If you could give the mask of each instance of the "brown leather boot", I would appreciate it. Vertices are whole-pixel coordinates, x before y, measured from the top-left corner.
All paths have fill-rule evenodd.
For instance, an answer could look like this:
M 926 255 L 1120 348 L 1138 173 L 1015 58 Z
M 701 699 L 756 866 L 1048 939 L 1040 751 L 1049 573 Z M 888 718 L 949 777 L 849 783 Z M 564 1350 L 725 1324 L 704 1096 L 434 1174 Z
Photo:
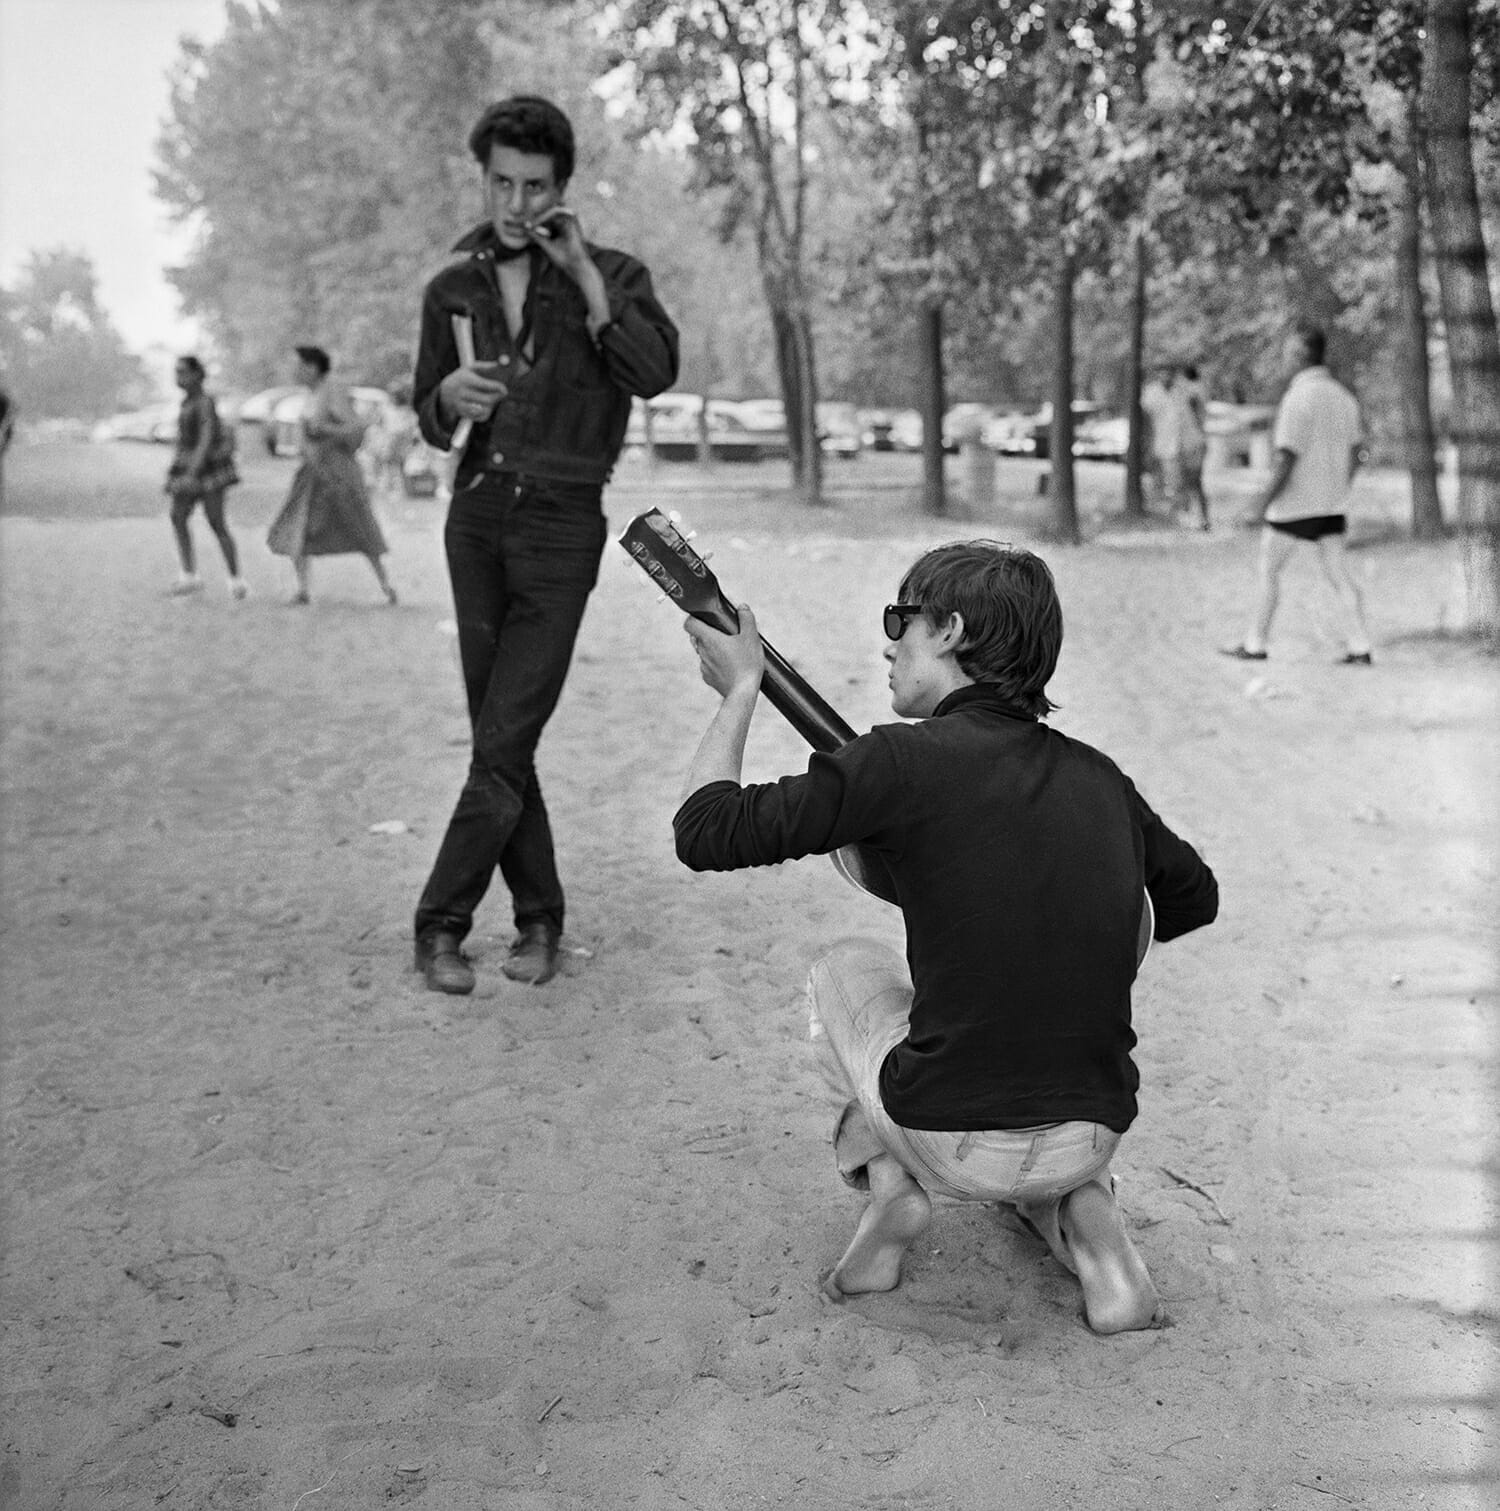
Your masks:
M 451 994 L 467 994 L 473 991 L 475 984 L 475 973 L 462 952 L 460 937 L 455 933 L 438 930 L 417 940 L 415 951 L 415 968 L 423 974 L 428 989 Z
M 556 974 L 559 950 L 560 931 L 552 924 L 542 921 L 522 926 L 502 966 L 503 973 L 510 979 L 527 984 L 542 985 Z

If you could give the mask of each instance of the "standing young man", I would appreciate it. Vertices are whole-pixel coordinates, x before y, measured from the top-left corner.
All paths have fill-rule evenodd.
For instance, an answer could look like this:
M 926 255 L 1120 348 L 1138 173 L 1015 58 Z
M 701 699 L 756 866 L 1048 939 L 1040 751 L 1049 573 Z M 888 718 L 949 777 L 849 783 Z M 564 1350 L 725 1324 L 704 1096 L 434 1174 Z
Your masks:
M 1275 459 L 1271 480 L 1260 500 L 1255 518 L 1261 525 L 1256 607 L 1244 640 L 1221 652 L 1238 660 L 1266 661 L 1268 636 L 1279 603 L 1281 575 L 1299 543 L 1312 544 L 1338 605 L 1346 646 L 1340 664 L 1371 666 L 1372 656 L 1361 591 L 1348 565 L 1344 549 L 1347 496 L 1361 456 L 1362 433 L 1357 402 L 1324 365 L 1326 338 L 1321 328 L 1301 327 L 1289 341 L 1288 356 L 1296 370 L 1278 408 L 1274 432 Z
M 458 256 L 425 289 L 413 397 L 422 433 L 435 447 L 449 448 L 461 424 L 469 430 L 457 466 L 444 536 L 474 745 L 469 772 L 416 911 L 416 963 L 431 990 L 471 992 L 475 974 L 460 948 L 497 866 L 511 891 L 517 935 L 502 968 L 511 979 L 540 985 L 555 973 L 565 903 L 534 760 L 539 738 L 558 701 L 606 537 L 601 491 L 621 450 L 633 396 L 649 397 L 671 386 L 679 366 L 677 329 L 655 298 L 648 270 L 630 255 L 586 242 L 576 213 L 562 201 L 574 167 L 574 132 L 565 114 L 545 99 L 517 95 L 485 110 L 467 143 L 481 169 L 486 219 L 456 243 Z M 469 322 L 475 360 L 461 359 L 454 318 Z
M 765 865 L 858 843 L 885 861 L 906 926 L 906 961 L 879 944 L 844 942 L 813 967 L 809 990 L 814 1040 L 841 1107 L 833 1144 L 840 1176 L 872 1196 L 848 1248 L 823 1285 L 831 1299 L 896 1287 L 905 1248 L 928 1227 L 931 1191 L 956 1199 L 1006 1203 L 1080 1280 L 1087 1321 L 1099 1333 L 1148 1328 L 1160 1322 L 1159 1298 L 1116 1206 L 1109 1159 L 1137 1112 L 1130 996 L 1145 901 L 1150 895 L 1158 941 L 1174 938 L 1216 917 L 1217 883 L 1195 851 L 1163 824 L 1111 759 L 1039 722 L 1053 706 L 1045 693 L 1063 638 L 1061 611 L 1050 572 L 1034 554 L 978 540 L 932 549 L 911 567 L 884 618 L 892 709 L 913 724 L 880 726 L 774 784 L 741 786 L 741 761 L 764 667 L 760 641 L 748 607 L 733 637 L 687 619 L 705 680 L 723 700 L 697 751 L 674 824 L 679 858 L 696 870 Z

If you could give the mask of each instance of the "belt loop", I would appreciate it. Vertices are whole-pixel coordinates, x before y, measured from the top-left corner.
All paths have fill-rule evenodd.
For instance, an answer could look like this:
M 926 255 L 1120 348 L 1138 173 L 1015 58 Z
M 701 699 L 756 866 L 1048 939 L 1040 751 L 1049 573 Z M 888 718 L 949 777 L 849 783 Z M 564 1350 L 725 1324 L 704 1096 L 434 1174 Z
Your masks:
M 967 1158 L 974 1140 L 978 1137 L 977 1129 L 964 1132 L 956 1148 L 954 1157 L 956 1162 L 961 1162 Z

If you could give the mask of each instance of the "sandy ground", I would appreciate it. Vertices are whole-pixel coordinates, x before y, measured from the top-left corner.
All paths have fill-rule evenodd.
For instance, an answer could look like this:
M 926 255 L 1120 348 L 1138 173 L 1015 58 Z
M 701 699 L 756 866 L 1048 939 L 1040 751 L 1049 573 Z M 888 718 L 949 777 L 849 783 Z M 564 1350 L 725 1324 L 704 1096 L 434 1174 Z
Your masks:
M 1151 953 L 1137 990 L 1143 1112 L 1116 1165 L 1133 1232 L 1169 1303 L 1169 1329 L 1103 1341 L 1083 1327 L 1075 1284 L 1034 1241 L 982 1207 L 942 1206 L 895 1293 L 834 1307 L 817 1290 L 860 1211 L 830 1166 L 830 1113 L 803 1045 L 802 979 L 822 947 L 852 932 L 896 941 L 898 920 L 815 861 L 724 877 L 692 877 L 671 856 L 669 824 L 692 746 L 711 709 L 673 612 L 611 546 L 565 698 L 539 754 L 571 897 L 565 975 L 540 991 L 504 981 L 505 899 L 488 901 L 473 939 L 481 985 L 467 1000 L 425 993 L 409 968 L 409 915 L 465 767 L 465 729 L 435 503 L 385 506 L 401 607 L 384 609 L 362 562 L 319 564 L 312 610 L 286 609 L 287 571 L 261 544 L 289 468 L 258 461 L 232 504 L 254 596 L 234 605 L 199 525 L 209 592 L 174 601 L 157 450 L 77 447 L 13 452 L 3 530 L 4 1444 L 0 1504 L 23 1511 L 258 1507 L 286 1510 L 840 1509 L 1483 1508 L 1496 1504 L 1495 886 L 1500 668 L 1441 629 L 1452 556 L 1387 538 L 1391 491 L 1364 482 L 1358 560 L 1376 627 L 1377 666 L 1343 670 L 1311 569 L 1294 577 L 1270 664 L 1249 670 L 1212 653 L 1242 628 L 1252 548 L 1245 532 L 1104 531 L 1082 549 L 1050 551 L 1068 618 L 1055 723 L 1109 750 L 1217 869 L 1224 899 L 1218 926 Z M 660 497 L 684 511 L 732 594 L 856 726 L 886 718 L 877 613 L 917 548 L 965 533 L 1026 537 L 1036 515 L 1018 502 L 980 524 L 930 523 L 911 511 L 907 473 L 841 472 L 838 508 L 812 515 L 784 502 L 774 473 L 625 470 L 608 503 L 615 526 Z M 805 752 L 767 707 L 753 730 L 748 775 L 776 776 Z

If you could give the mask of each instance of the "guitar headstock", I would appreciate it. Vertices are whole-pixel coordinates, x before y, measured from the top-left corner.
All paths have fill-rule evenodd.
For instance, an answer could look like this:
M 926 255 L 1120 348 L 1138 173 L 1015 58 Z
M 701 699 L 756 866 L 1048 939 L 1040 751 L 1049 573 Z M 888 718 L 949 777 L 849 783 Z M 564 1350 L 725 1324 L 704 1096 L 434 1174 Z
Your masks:
M 738 616 L 722 592 L 716 576 L 666 515 L 654 508 L 634 518 L 619 537 L 620 544 L 674 603 L 685 613 L 731 633 L 738 630 Z

